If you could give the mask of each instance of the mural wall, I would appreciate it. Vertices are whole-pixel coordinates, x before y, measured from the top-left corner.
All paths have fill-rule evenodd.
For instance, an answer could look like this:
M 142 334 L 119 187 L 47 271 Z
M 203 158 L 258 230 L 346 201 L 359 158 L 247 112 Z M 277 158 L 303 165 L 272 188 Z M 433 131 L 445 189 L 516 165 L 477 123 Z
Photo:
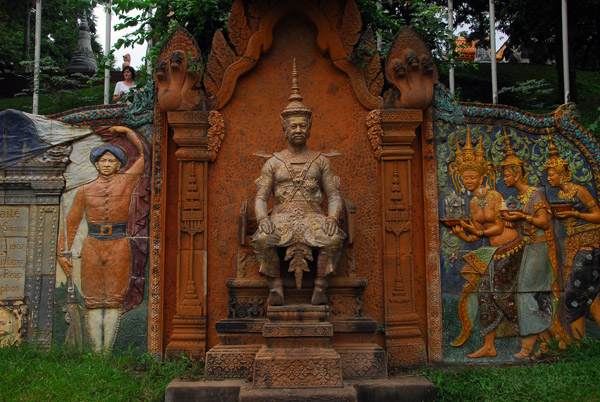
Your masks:
M 132 348 L 141 352 L 147 350 L 147 289 L 144 281 L 147 276 L 151 150 L 152 132 L 152 112 L 147 111 L 152 103 L 152 92 L 139 92 L 132 104 L 92 107 L 67 112 L 47 118 L 10 110 L 0 113 L 0 125 L 3 137 L 0 164 L 2 175 L 0 215 L 2 270 L 0 281 L 0 343 L 12 344 L 26 339 L 45 346 L 64 343 L 83 349 L 91 348 L 95 351 Z
M 551 115 L 532 115 L 506 107 L 486 105 L 463 105 L 451 119 L 440 113 L 434 124 L 437 160 L 440 254 L 442 283 L 444 360 L 455 362 L 478 361 L 496 362 L 511 361 L 532 357 L 553 340 L 563 346 L 574 338 L 599 335 L 600 307 L 598 298 L 600 274 L 598 267 L 600 209 L 597 204 L 598 170 L 590 152 L 597 146 L 588 133 L 575 124 L 573 111 L 566 105 Z

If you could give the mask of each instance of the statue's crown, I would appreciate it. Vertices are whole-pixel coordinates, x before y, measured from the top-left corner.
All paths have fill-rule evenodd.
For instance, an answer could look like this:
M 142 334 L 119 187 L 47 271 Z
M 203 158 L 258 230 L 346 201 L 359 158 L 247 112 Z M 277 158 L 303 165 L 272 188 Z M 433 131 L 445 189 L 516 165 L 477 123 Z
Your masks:
M 293 63 L 291 96 L 288 99 L 290 102 L 285 109 L 281 112 L 281 116 L 284 118 L 291 116 L 295 116 L 302 115 L 306 116 L 310 118 L 312 113 L 302 102 L 303 98 L 300 93 L 300 90 L 298 84 L 298 75 L 296 67 L 296 61 L 294 57 Z
M 504 128 L 504 133 L 506 149 L 506 158 L 502 161 L 501 166 L 524 166 L 525 162 L 518 158 L 515 153 L 511 146 L 510 139 L 509 139 L 505 129 Z
M 549 157 L 544 167 L 545 171 L 553 167 L 558 173 L 562 173 L 566 176 L 565 179 L 569 182 L 572 178 L 572 173 L 569 166 L 568 162 L 559 156 L 559 152 L 557 148 L 553 143 L 551 136 L 548 131 L 549 146 L 548 147 L 549 153 Z
M 476 171 L 483 176 L 485 175 L 488 169 L 488 164 L 485 158 L 485 153 L 482 146 L 482 140 L 480 140 L 477 151 L 476 151 L 471 144 L 470 129 L 471 128 L 467 127 L 467 133 L 466 144 L 461 150 L 459 145 L 458 138 L 456 139 L 455 164 L 461 174 L 466 171 Z
M 520 172 L 520 176 L 519 181 L 526 184 L 527 182 L 529 173 L 526 171 L 525 167 L 526 163 L 522 160 L 518 158 L 511 146 L 510 141 L 505 129 L 503 128 L 505 140 L 506 150 L 506 158 L 502 161 L 501 166 L 504 167 L 518 167 Z

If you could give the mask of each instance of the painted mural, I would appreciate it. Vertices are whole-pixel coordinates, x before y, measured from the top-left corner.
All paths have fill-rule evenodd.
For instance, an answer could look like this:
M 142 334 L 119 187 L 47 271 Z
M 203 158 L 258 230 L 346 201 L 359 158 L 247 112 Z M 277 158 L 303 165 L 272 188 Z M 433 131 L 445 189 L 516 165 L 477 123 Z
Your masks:
M 437 160 L 448 160 L 448 164 L 437 164 L 441 276 L 442 280 L 444 361 L 498 362 L 534 358 L 552 341 L 562 346 L 574 339 L 599 335 L 600 315 L 598 254 L 600 250 L 600 209 L 597 204 L 597 170 L 587 134 L 575 124 L 565 125 L 550 115 L 536 116 L 504 107 L 487 105 L 463 105 L 452 119 L 438 117 L 434 125 Z M 554 114 L 556 118 L 570 113 L 566 104 Z

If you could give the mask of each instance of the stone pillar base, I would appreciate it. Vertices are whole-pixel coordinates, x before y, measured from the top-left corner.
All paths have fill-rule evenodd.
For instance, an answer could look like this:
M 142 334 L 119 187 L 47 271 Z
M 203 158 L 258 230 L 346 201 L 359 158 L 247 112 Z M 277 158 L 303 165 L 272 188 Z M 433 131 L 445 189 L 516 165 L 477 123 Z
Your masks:
M 175 356 L 181 354 L 185 354 L 193 358 L 202 359 L 206 352 L 206 317 L 176 315 L 173 322 L 174 331 L 170 341 L 166 348 L 166 352 L 167 356 Z

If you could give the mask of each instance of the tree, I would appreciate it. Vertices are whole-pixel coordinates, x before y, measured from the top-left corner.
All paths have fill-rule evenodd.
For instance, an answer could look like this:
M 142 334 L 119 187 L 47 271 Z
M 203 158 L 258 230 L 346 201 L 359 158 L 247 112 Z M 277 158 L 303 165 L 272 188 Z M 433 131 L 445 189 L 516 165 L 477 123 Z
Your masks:
M 115 26 L 116 30 L 132 27 L 136 27 L 135 31 L 116 42 L 116 48 L 149 42 L 156 46 L 151 54 L 151 58 L 156 56 L 161 43 L 177 27 L 183 27 L 193 35 L 205 57 L 210 50 L 214 33 L 217 29 L 226 30 L 227 21 L 233 0 L 198 0 L 194 1 L 184 0 L 113 0 L 113 10 L 123 22 Z M 445 8 L 430 1 L 420 0 L 407 1 L 393 0 L 378 1 L 368 0 L 357 0 L 357 4 L 362 16 L 363 30 L 370 27 L 379 35 L 383 54 L 387 52 L 395 34 L 402 25 L 410 25 L 417 30 L 432 49 L 439 62 L 447 62 L 449 54 L 445 51 L 447 42 L 455 37 L 447 28 L 444 18 Z M 137 11 L 134 16 L 126 15 L 133 10 Z
M 93 8 L 99 1 L 93 0 L 43 0 L 42 15 L 42 26 L 41 57 L 50 57 L 61 68 L 66 67 L 77 45 L 79 29 L 79 21 L 85 14 L 91 30 L 95 34 L 95 23 L 92 12 Z M 35 25 L 35 2 L 31 0 L 23 1 L 6 1 L 0 2 L 0 36 L 2 40 L 0 44 L 0 70 L 18 70 L 21 61 L 27 61 L 27 57 L 31 53 L 28 49 L 34 49 L 34 34 L 28 35 Z M 101 54 L 101 47 L 94 34 L 92 40 L 92 50 L 97 54 Z
M 496 20 L 500 30 L 507 34 L 512 46 L 521 46 L 529 50 L 530 57 L 534 63 L 543 63 L 547 60 L 555 60 L 560 84 L 562 88 L 562 51 L 561 0 L 495 0 Z M 568 1 L 568 12 L 570 63 L 571 100 L 577 101 L 576 68 L 585 69 L 600 69 L 600 0 Z M 488 3 L 476 0 L 468 0 L 456 3 L 456 24 L 466 23 L 470 24 L 471 33 L 468 39 L 489 43 L 489 13 Z M 438 4 L 446 3 L 446 0 L 437 0 Z

